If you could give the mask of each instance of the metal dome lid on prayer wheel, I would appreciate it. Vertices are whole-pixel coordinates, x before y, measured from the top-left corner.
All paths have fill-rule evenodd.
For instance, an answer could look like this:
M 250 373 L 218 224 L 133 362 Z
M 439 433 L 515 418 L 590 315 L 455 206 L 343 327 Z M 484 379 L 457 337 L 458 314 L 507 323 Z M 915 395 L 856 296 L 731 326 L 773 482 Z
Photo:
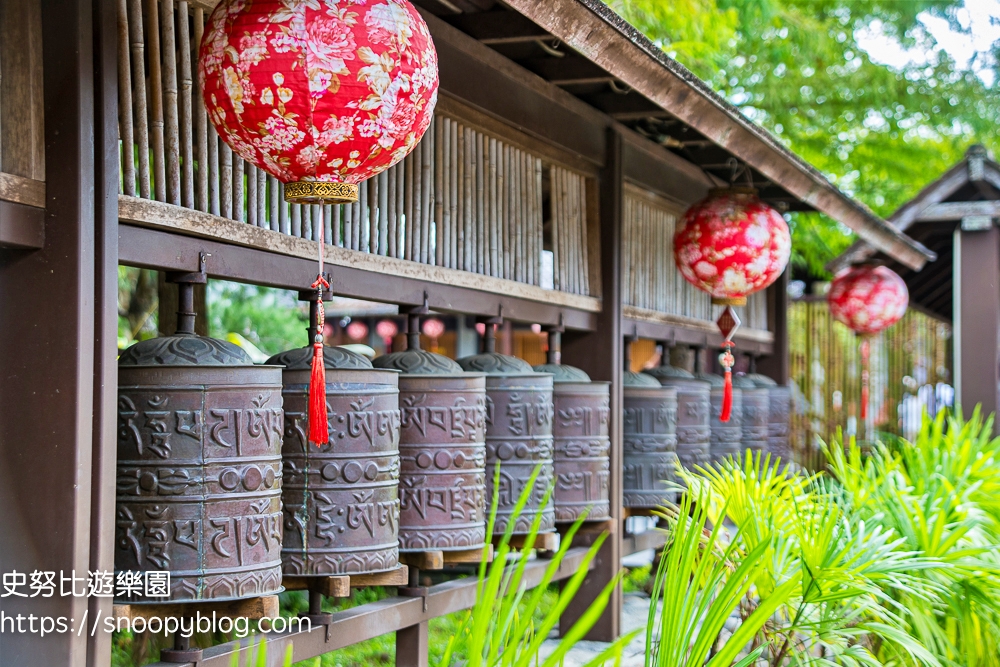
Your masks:
M 422 308 L 408 315 L 408 350 L 381 355 L 373 361 L 375 367 L 399 370 L 401 420 L 400 443 L 400 551 L 437 550 L 447 551 L 475 549 L 484 546 L 486 522 L 486 448 L 485 444 L 486 386 L 484 373 L 466 373 L 458 363 L 444 356 L 420 349 L 420 316 L 427 308 Z
M 631 342 L 626 342 L 623 376 L 623 504 L 629 508 L 656 508 L 672 500 L 673 494 L 668 485 L 676 480 L 677 454 L 677 392 L 675 388 L 662 386 L 656 379 L 648 375 L 631 371 Z
M 309 346 L 277 354 L 268 361 L 283 365 L 283 393 L 285 408 L 283 458 L 284 470 L 284 545 L 281 553 L 284 574 L 306 576 L 375 573 L 394 569 L 398 564 L 398 500 L 400 416 L 398 406 L 398 371 L 375 369 L 366 357 L 339 347 L 323 347 L 329 432 L 329 443 L 317 446 L 308 441 L 308 406 L 313 347 Z M 305 291 L 299 298 L 311 302 L 309 340 L 313 340 L 316 332 L 316 291 Z
M 236 345 L 194 334 L 193 284 L 206 282 L 203 257 L 200 273 L 170 274 L 169 280 L 179 285 L 178 331 L 174 335 L 140 342 L 123 352 L 119 361 L 115 567 L 116 571 L 167 571 L 171 574 L 169 596 L 124 599 L 131 603 L 242 599 L 281 592 L 282 403 L 279 367 L 254 366 L 248 356 Z
M 555 509 L 551 501 L 543 509 L 541 503 L 554 477 L 552 428 L 553 420 L 553 375 L 546 373 L 536 373 L 527 362 L 512 356 L 495 352 L 495 326 L 501 322 L 500 318 L 490 318 L 483 321 L 485 328 L 482 353 L 457 360 L 464 370 L 486 373 L 486 459 L 487 503 L 492 499 L 494 469 L 498 460 L 500 468 L 500 486 L 497 490 L 498 506 L 494 533 L 499 535 L 505 531 L 512 510 L 536 465 L 541 467 L 533 494 L 518 519 L 512 534 L 527 534 L 535 517 L 541 512 L 540 532 L 551 532 L 555 526 Z
M 557 523 L 573 522 L 585 513 L 587 520 L 606 520 L 610 515 L 610 439 L 609 435 L 610 399 L 610 382 L 593 382 L 584 370 L 561 364 L 561 327 L 551 327 L 548 331 L 547 364 L 533 366 L 536 372 L 553 374 L 553 422 L 555 486 L 554 498 Z
M 676 448 L 679 461 L 686 469 L 693 470 L 695 466 L 704 466 L 710 462 L 710 385 L 707 381 L 697 378 L 687 370 L 670 364 L 667 344 L 662 344 L 661 366 L 644 370 L 643 374 L 654 378 L 665 387 L 673 387 L 676 391 L 677 401 Z
M 711 387 L 710 394 L 711 416 L 710 421 L 710 457 L 712 462 L 717 462 L 729 457 L 739 458 L 741 454 L 742 440 L 742 419 L 743 413 L 742 400 L 742 390 L 734 386 L 732 392 L 732 411 L 731 418 L 726 422 L 721 421 L 722 408 L 725 382 L 723 376 L 710 373 L 696 372 L 694 378 L 703 380 L 709 383 Z

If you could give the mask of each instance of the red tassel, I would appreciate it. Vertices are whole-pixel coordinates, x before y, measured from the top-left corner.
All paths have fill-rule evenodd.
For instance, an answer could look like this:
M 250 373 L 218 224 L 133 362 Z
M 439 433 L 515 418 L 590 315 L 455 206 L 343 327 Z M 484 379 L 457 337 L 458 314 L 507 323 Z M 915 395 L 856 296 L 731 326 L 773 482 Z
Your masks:
M 732 375 L 731 370 L 726 369 L 724 376 L 724 381 L 723 396 L 720 419 L 721 422 L 728 422 L 731 416 L 733 396 Z
M 317 446 L 325 445 L 329 442 L 328 429 L 329 431 L 326 398 L 325 366 L 322 341 L 313 344 L 314 349 L 309 390 L 309 412 L 308 416 L 309 428 L 309 440 Z

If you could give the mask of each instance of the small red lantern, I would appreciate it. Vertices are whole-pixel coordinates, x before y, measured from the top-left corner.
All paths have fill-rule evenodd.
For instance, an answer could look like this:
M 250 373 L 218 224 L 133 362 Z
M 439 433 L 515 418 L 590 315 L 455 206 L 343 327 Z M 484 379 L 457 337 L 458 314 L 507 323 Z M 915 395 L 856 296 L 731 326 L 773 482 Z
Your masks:
M 221 0 L 209 19 L 200 49 L 199 76 L 206 110 L 219 135 L 239 156 L 283 182 L 285 200 L 292 203 L 330 204 L 357 201 L 358 183 L 377 174 L 404 158 L 416 145 L 432 121 L 438 86 L 437 56 L 425 21 L 407 0 Z M 328 443 L 328 431 L 322 339 L 316 335 L 310 384 L 309 439 L 318 445 Z M 330 286 L 323 273 L 324 225 L 320 206 L 319 233 L 319 274 L 312 287 L 318 292 L 318 325 L 323 323 L 322 292 Z
M 687 281 L 711 295 L 713 304 L 727 306 L 717 323 L 724 337 L 724 350 L 719 362 L 724 366 L 726 380 L 721 421 L 728 421 L 731 411 L 731 371 L 735 360 L 731 352 L 733 336 L 741 322 L 732 307 L 746 305 L 746 296 L 770 286 L 784 270 L 790 257 L 791 239 L 788 226 L 781 214 L 760 200 L 755 189 L 730 187 L 711 191 L 708 197 L 689 208 L 674 234 L 674 255 L 678 269 Z
M 860 348 L 862 366 L 861 419 L 867 419 L 869 391 L 869 338 L 893 325 L 902 318 L 908 308 L 908 291 L 905 283 L 900 276 L 887 267 L 871 264 L 862 264 L 847 269 L 836 276 L 832 282 L 827 299 L 832 316 L 861 337 Z
M 346 330 L 347 336 L 354 341 L 360 341 L 367 337 L 369 331 L 368 327 L 364 322 L 354 321 L 349 324 Z

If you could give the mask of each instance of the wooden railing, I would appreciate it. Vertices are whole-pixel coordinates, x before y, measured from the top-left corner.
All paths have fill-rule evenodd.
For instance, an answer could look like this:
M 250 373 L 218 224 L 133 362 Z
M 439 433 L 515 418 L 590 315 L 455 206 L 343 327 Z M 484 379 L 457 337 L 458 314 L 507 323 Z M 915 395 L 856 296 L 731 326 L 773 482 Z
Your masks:
M 623 298 L 626 305 L 642 311 L 650 311 L 674 318 L 679 322 L 690 320 L 713 324 L 723 308 L 711 305 L 710 297 L 687 282 L 677 270 L 672 251 L 672 241 L 676 223 L 683 212 L 683 207 L 649 191 L 630 185 L 625 188 L 623 242 Z M 763 291 L 749 296 L 747 306 L 739 310 L 745 330 L 768 331 L 767 299 Z
M 361 184 L 359 201 L 351 205 L 327 206 L 323 216 L 328 243 L 350 250 L 480 274 L 579 295 L 592 295 L 589 263 L 587 176 L 528 148 L 532 141 L 509 141 L 514 130 L 501 134 L 469 122 L 460 112 L 461 104 L 450 104 L 446 112 L 441 104 L 431 127 L 413 152 L 396 166 Z M 204 8 L 170 0 L 119 0 L 119 89 L 122 195 L 150 199 L 309 240 L 318 239 L 319 206 L 286 205 L 280 182 L 234 155 L 208 121 L 195 79 L 196 57 L 206 19 Z M 543 275 L 543 252 L 552 251 L 552 280 Z

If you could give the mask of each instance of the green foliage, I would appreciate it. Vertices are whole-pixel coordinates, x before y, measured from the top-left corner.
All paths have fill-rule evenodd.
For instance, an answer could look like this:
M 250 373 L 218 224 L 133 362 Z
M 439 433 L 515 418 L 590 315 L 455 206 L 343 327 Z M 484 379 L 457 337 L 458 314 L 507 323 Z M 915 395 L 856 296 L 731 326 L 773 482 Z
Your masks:
M 863 457 L 856 443 L 850 443 L 847 451 L 836 445 L 827 450 L 830 468 L 842 491 L 844 502 L 861 521 L 876 522 L 899 537 L 900 550 L 914 552 L 940 563 L 940 567 L 914 570 L 912 590 L 893 590 L 907 630 L 944 664 L 972 667 L 994 667 L 1000 664 L 1000 553 L 1000 440 L 992 437 L 993 418 L 983 421 L 977 408 L 969 420 L 940 413 L 936 419 L 925 418 L 921 430 L 912 443 L 900 440 L 892 447 L 879 445 L 870 457 Z
M 987 86 L 974 72 L 958 66 L 942 51 L 917 18 L 922 11 L 948 20 L 953 29 L 962 30 L 957 18 L 962 0 L 686 0 L 677 3 L 658 0 L 614 0 L 612 7 L 756 122 L 762 124 L 844 190 L 860 199 L 885 217 L 958 160 L 970 144 L 980 142 L 994 149 L 1000 147 L 1000 109 L 994 87 Z M 793 215 L 794 262 L 816 275 L 823 275 L 822 265 L 850 243 L 850 232 L 820 215 Z M 873 62 L 858 43 L 867 32 L 925 50 L 929 62 L 909 64 L 900 69 Z
M 308 308 L 298 301 L 295 292 L 222 281 L 210 281 L 208 297 L 209 305 L 209 336 L 224 339 L 230 333 L 240 334 L 268 355 L 306 345 Z
M 559 570 L 574 536 L 582 524 L 583 518 L 575 522 L 563 536 L 560 548 L 550 560 L 537 586 L 529 592 L 525 571 L 532 557 L 531 546 L 535 543 L 541 524 L 542 512 L 537 512 L 521 550 L 514 555 L 510 543 L 516 521 L 535 492 L 540 466 L 536 468 L 524 485 L 495 553 L 493 561 L 488 567 L 484 559 L 480 566 L 475 605 L 468 613 L 442 658 L 441 664 L 450 665 L 455 657 L 468 667 L 528 667 L 533 664 L 548 667 L 560 665 L 567 652 L 592 628 L 607 606 L 611 594 L 620 582 L 621 575 L 613 578 L 573 626 L 563 633 L 556 649 L 543 659 L 539 655 L 542 644 L 578 591 L 589 571 L 589 567 L 607 536 L 603 534 L 598 537 L 573 575 L 566 580 L 554 604 L 542 607 L 545 591 Z M 587 663 L 587 667 L 601 665 L 611 660 L 619 661 L 622 651 L 633 635 L 628 635 L 613 643 L 597 657 Z M 494 494 L 487 526 L 487 535 L 493 535 L 499 498 Z M 553 488 L 549 486 L 541 505 L 546 507 L 551 500 Z M 499 488 L 499 465 L 494 476 L 494 488 Z
M 747 454 L 744 460 L 725 460 L 714 467 L 681 473 L 689 491 L 680 507 L 664 512 L 672 531 L 653 589 L 667 611 L 657 619 L 654 608 L 648 633 L 649 665 L 687 666 L 749 664 L 759 656 L 770 665 L 953 665 L 914 631 L 913 609 L 939 595 L 939 579 L 948 567 L 939 552 L 917 548 L 874 513 L 868 515 L 855 511 L 843 487 L 828 477 L 806 475 L 772 461 L 766 456 Z M 1000 586 L 991 595 L 1000 599 Z M 727 629 L 727 619 L 736 623 Z

